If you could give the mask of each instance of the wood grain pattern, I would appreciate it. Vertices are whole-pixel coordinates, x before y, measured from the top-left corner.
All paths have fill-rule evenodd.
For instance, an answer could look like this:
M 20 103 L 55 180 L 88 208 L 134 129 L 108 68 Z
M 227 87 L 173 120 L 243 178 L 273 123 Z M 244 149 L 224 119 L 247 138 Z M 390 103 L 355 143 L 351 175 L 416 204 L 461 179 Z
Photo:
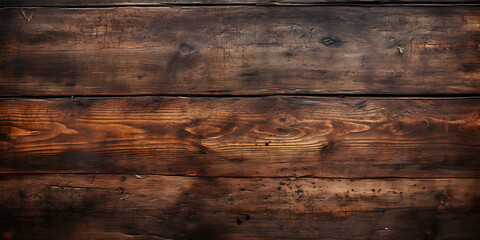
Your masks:
M 478 29 L 480 22 L 480 7 L 459 7 L 439 8 L 433 7 L 411 8 L 400 7 L 372 8 L 335 6 L 329 7 L 215 7 L 190 8 L 186 7 L 136 8 L 66 9 L 60 8 L 0 9 L 0 96 L 53 96 L 92 95 L 169 94 L 242 94 L 246 95 L 287 93 L 296 94 L 480 94 L 480 33 Z
M 150 6 L 157 5 L 159 6 L 172 4 L 191 5 L 214 5 L 218 4 L 233 5 L 273 5 L 280 6 L 284 5 L 313 4 L 324 4 L 347 3 L 353 3 L 357 4 L 366 3 L 418 3 L 420 2 L 434 4 L 457 3 L 478 3 L 478 0 L 409 0 L 81 0 L 83 1 L 75 0 L 2 0 L 0 3 L 0 7 L 27 7 L 32 6 L 36 7 L 41 6 L 126 6 Z
M 476 98 L 413 99 L 286 97 L 222 98 L 142 97 L 118 98 L 87 98 L 40 100 L 0 100 L 0 129 L 1 139 L 0 172 L 47 172 L 156 173 L 172 175 L 183 174 L 207 176 L 285 176 L 352 177 L 478 177 L 480 166 L 480 100 Z
M 474 239 L 480 226 L 479 204 L 480 194 L 480 179 L 375 179 L 353 180 L 348 179 L 278 178 L 206 178 L 141 175 L 5 175 L 0 181 L 0 216 L 4 239 L 314 239 Z
M 433 4 L 429 7 L 400 7 L 404 3 L 419 2 L 413 0 L 359 1 L 341 0 L 91 0 L 2 0 L 0 4 L 0 186 L 0 239 L 95 239 L 381 239 L 477 239 L 480 232 L 480 8 L 460 6 L 478 0 L 420 1 Z M 363 6 L 286 6 L 282 5 L 354 3 Z M 342 94 L 348 97 L 309 97 L 305 94 Z M 396 3 L 395 7 L 374 7 L 364 3 Z M 230 5 L 277 5 L 282 7 L 229 6 Z M 437 3 L 452 4 L 448 8 L 431 7 Z M 17 97 L 53 97 L 59 98 L 31 99 Z M 160 97 L 130 95 L 173 95 Z M 203 7 L 173 6 L 198 4 Z M 395 97 L 426 95 L 433 97 Z

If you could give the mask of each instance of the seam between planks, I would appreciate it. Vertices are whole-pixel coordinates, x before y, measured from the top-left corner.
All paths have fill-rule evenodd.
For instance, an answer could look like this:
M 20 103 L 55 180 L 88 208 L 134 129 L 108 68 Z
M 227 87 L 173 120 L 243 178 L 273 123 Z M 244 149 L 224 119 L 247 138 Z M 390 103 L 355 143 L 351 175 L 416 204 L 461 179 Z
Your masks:
M 359 180 L 366 180 L 370 179 L 387 180 L 412 179 L 476 179 L 480 179 L 480 175 L 479 177 L 396 177 L 392 176 L 376 177 L 339 177 L 317 176 L 306 175 L 304 176 L 229 176 L 225 175 L 213 176 L 198 175 L 180 174 L 173 174 L 143 173 L 134 173 L 130 172 L 126 173 L 120 172 L 106 173 L 84 172 L 62 172 L 58 173 L 46 172 L 3 172 L 5 173 L 0 173 L 0 175 L 43 175 L 41 176 L 48 175 L 58 176 L 65 175 L 110 175 L 114 176 L 123 175 L 129 175 L 137 177 L 138 179 L 142 179 L 144 177 L 153 176 L 176 177 L 194 178 L 213 179 L 221 178 L 236 179 L 324 179 Z
M 442 100 L 465 99 L 475 99 L 480 98 L 480 94 L 294 94 L 286 93 L 284 94 L 254 94 L 250 95 L 232 94 L 159 94 L 157 95 L 153 94 L 113 95 L 53 95 L 13 96 L 0 96 L 0 101 L 5 100 L 45 100 L 78 99 L 97 99 L 120 98 L 132 98 L 155 97 L 201 98 L 256 98 L 279 97 L 296 97 L 341 98 L 361 98 L 384 99 L 415 99 L 424 100 L 435 99 Z
M 452 7 L 471 6 L 475 7 L 480 6 L 480 2 L 449 2 L 439 3 L 419 2 L 399 3 L 363 2 L 328 3 L 284 3 L 273 2 L 269 3 L 244 3 L 222 4 L 212 4 L 204 3 L 206 4 L 190 3 L 169 3 L 147 4 L 122 4 L 100 5 L 45 5 L 29 5 L 21 6 L 23 5 L 0 6 L 0 9 L 23 8 L 27 9 L 34 8 L 48 8 L 71 9 L 97 9 L 120 8 L 145 8 L 168 7 L 188 7 L 193 8 L 216 7 L 312 7 L 316 6 L 335 7 L 349 6 L 352 7 Z

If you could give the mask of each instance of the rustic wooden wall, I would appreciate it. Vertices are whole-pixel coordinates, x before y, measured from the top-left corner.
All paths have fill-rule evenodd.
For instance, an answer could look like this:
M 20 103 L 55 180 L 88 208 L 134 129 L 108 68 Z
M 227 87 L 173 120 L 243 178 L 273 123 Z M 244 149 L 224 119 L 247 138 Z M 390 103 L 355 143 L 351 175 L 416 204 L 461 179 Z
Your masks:
M 0 2 L 0 239 L 401 239 L 477 239 L 480 231 L 480 2 L 473 0 L 389 0 L 385 1 L 315 0 L 4 0 Z

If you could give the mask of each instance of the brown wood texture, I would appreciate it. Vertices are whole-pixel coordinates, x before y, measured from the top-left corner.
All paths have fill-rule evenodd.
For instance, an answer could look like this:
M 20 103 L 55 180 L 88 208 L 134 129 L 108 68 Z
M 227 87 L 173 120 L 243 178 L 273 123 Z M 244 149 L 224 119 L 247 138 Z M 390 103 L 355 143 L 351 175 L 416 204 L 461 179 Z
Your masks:
M 75 0 L 2 0 L 0 3 L 0 7 L 22 7 L 57 6 L 70 6 L 74 7 L 79 6 L 149 6 L 159 5 L 158 6 L 175 4 L 182 5 L 214 5 L 218 4 L 225 5 L 289 5 L 306 4 L 310 5 L 315 4 L 340 4 L 351 3 L 355 4 L 370 3 L 384 4 L 393 3 L 426 3 L 430 4 L 471 3 L 479 3 L 478 0 L 407 0 L 81 0 L 83 1 Z
M 364 179 L 266 178 L 206 178 L 171 176 L 136 175 L 64 175 L 53 174 L 49 175 L 4 175 L 0 181 L 0 208 L 4 239 L 315 239 L 475 239 L 480 223 L 478 204 L 480 197 L 480 179 Z
M 173 175 L 228 176 L 274 176 L 359 177 L 478 177 L 480 166 L 480 100 L 476 98 L 446 98 L 442 99 L 410 98 L 352 98 L 279 97 L 225 98 L 140 97 L 118 98 L 92 98 L 33 100 L 0 100 L 0 121 L 1 145 L 0 172 L 143 173 L 155 173 Z
M 480 1 L 474 0 L 157 0 L 0 0 L 0 239 L 145 240 L 172 239 L 401 239 L 477 239 L 480 232 Z
M 40 96 L 162 94 L 236 94 L 245 95 L 286 93 L 295 94 L 480 94 L 480 31 L 480 7 L 372 7 L 323 6 L 319 7 L 238 7 L 82 8 L 71 9 L 59 8 L 35 8 L 31 9 L 9 8 L 0 9 L 0 96 Z

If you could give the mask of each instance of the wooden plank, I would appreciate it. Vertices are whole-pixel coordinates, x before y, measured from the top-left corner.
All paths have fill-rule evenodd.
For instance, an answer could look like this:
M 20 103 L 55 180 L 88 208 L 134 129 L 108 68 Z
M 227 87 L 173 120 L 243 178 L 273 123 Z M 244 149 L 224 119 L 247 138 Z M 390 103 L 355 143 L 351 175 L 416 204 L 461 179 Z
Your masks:
M 51 175 L 4 175 L 0 181 L 0 210 L 1 228 L 5 239 L 306 239 L 473 239 L 479 234 L 480 220 L 479 208 L 480 190 L 480 179 L 374 179 L 352 180 L 348 179 L 282 178 L 207 178 L 142 175 Z
M 442 98 L 436 99 L 416 98 L 348 98 L 278 97 L 227 98 L 137 97 L 105 98 L 85 98 L 38 100 L 0 100 L 0 131 L 1 141 L 0 172 L 149 173 L 212 176 L 281 176 L 358 177 L 479 177 L 480 163 L 480 98 Z
M 246 95 L 287 93 L 298 94 L 480 94 L 480 59 L 478 26 L 480 22 L 480 7 L 420 8 L 390 7 L 335 7 L 192 7 L 69 9 L 60 8 L 0 9 L 0 96 L 42 96 L 164 94 L 239 94 Z
M 247 5 L 279 5 L 318 4 L 352 3 L 356 4 L 367 3 L 419 3 L 438 4 L 461 3 L 478 3 L 478 0 L 409 0 L 81 0 L 83 1 L 75 0 L 2 0 L 0 3 L 0 7 L 28 7 L 51 6 L 146 6 L 159 6 L 172 4 L 193 5 L 207 5 L 224 4 Z

